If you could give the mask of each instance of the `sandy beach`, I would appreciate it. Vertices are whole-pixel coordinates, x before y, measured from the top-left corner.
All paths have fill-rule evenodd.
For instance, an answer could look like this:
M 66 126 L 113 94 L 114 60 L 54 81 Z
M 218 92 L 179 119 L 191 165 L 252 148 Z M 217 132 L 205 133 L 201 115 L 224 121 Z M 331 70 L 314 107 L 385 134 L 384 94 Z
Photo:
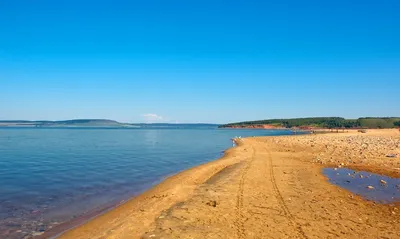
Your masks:
M 189 169 L 167 179 L 148 191 L 118 207 L 82 225 L 63 234 L 60 238 L 66 239 L 93 238 L 271 238 L 400 238 L 400 207 L 399 203 L 381 204 L 366 200 L 344 189 L 330 183 L 322 173 L 324 167 L 345 167 L 383 174 L 396 178 L 400 178 L 400 131 L 394 130 L 369 130 L 366 134 L 355 131 L 338 133 L 289 136 L 244 138 L 238 142 L 238 146 L 227 150 L 224 156 L 218 160 Z

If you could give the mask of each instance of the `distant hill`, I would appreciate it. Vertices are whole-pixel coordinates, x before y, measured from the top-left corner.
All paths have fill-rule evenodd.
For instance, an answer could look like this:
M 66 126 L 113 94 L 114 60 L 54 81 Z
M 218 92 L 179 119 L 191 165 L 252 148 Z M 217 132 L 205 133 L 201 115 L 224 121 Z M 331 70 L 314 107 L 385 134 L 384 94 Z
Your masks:
M 51 121 L 41 120 L 43 121 L 38 121 L 16 120 L 0 120 L 0 126 L 14 126 L 16 127 L 21 126 L 30 127 L 28 126 L 35 127 L 50 127 L 75 126 L 81 126 L 83 127 L 88 126 L 86 127 L 97 126 L 99 127 L 104 126 L 119 126 L 122 124 L 116 121 L 103 119 L 75 119 L 73 120 Z
M 48 123 L 52 124 L 69 125 L 118 125 L 122 124 L 118 122 L 113 120 L 101 119 L 76 119 L 74 120 L 55 121 L 49 122 L 44 122 L 44 124 Z
M 257 121 L 250 121 L 234 123 L 227 124 L 219 126 L 222 128 L 277 128 L 290 128 L 295 127 L 300 128 L 304 127 L 305 128 L 389 128 L 400 127 L 400 117 L 369 117 L 354 119 L 347 119 L 339 117 L 311 117 L 307 118 L 278 119 L 259 120 Z
M 72 119 L 74 120 L 51 121 L 42 120 L 40 121 L 16 120 L 0 120 L 0 127 L 110 127 L 117 128 L 121 127 L 126 128 L 194 128 L 192 127 L 201 128 L 215 128 L 220 125 L 214 124 L 207 124 L 199 123 L 189 124 L 151 123 L 121 123 L 117 121 L 104 119 Z

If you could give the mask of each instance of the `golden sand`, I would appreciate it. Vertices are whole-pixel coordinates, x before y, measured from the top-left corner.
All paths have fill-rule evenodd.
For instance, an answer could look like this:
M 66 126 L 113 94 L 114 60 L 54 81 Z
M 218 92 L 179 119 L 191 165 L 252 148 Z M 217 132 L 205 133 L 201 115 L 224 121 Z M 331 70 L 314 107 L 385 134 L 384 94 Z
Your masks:
M 364 134 L 354 131 L 344 133 L 270 137 L 258 137 L 242 139 L 238 146 L 228 150 L 221 159 L 184 171 L 166 180 L 152 189 L 109 212 L 100 216 L 62 235 L 62 239 L 97 238 L 276 238 L 400 238 L 400 210 L 396 204 L 384 205 L 365 200 L 341 188 L 329 183 L 321 173 L 322 168 L 328 165 L 358 168 L 375 172 L 380 172 L 396 177 L 400 177 L 400 134 L 398 130 L 371 130 Z M 397 154 L 396 158 L 385 157 L 389 154 Z

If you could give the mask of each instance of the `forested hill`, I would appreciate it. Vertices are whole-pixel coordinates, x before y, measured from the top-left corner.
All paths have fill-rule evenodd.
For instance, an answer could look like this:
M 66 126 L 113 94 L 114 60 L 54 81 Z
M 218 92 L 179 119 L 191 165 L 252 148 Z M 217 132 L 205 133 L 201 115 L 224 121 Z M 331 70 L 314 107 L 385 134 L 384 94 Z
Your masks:
M 57 126 L 108 126 L 118 126 L 122 124 L 118 122 L 113 120 L 101 119 L 75 119 L 73 120 L 52 121 L 42 120 L 38 121 L 18 120 L 0 120 L 0 126 L 32 126 L 36 127 Z
M 122 123 L 114 120 L 102 119 L 75 119 L 71 120 L 52 121 L 44 120 L 37 121 L 21 120 L 0 120 L 0 127 L 75 127 L 82 127 L 84 128 L 89 127 L 124 128 L 153 128 L 157 129 L 168 128 L 170 129 L 177 128 L 181 129 L 190 128 L 204 129 L 209 128 L 217 128 L 218 125 L 214 124 L 196 123 L 189 124 L 165 123 Z
M 339 117 L 312 117 L 308 118 L 279 119 L 273 119 L 232 123 L 219 126 L 222 128 L 257 128 L 261 128 L 266 125 L 271 127 L 284 128 L 300 127 L 317 128 L 389 128 L 400 127 L 400 117 L 369 117 L 354 119 L 347 119 Z

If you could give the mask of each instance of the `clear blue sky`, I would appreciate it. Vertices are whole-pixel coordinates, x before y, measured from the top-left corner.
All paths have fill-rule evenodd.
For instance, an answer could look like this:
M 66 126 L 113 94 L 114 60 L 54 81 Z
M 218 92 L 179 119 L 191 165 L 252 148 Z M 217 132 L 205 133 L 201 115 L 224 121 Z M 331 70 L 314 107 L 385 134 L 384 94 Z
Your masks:
M 317 116 L 340 116 L 351 118 L 362 116 L 400 116 L 400 0 L 276 1 L 219 1 L 215 0 L 123 1 L 42 0 L 27 1 L 1 0 L 0 8 L 0 119 L 42 119 L 105 118 L 128 122 L 156 121 L 161 122 L 212 122 L 219 123 L 270 118 Z

